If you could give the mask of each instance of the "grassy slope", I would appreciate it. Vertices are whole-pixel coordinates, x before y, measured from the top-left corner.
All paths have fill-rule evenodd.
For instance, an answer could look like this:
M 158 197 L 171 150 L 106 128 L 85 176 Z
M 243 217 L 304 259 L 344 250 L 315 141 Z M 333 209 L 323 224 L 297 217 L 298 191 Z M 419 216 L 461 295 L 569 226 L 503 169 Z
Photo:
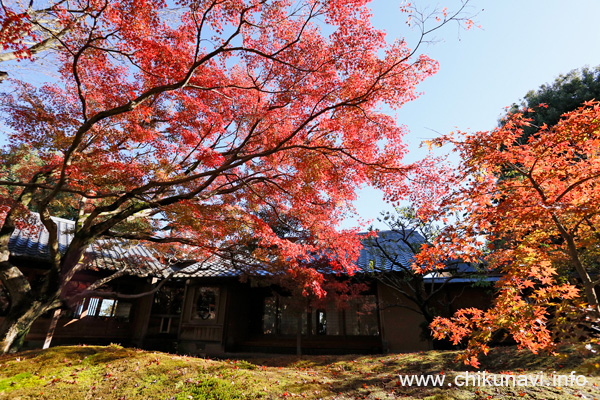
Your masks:
M 536 356 L 510 348 L 497 349 L 483 361 L 482 368 L 493 373 L 538 374 L 543 371 L 548 377 L 553 371 L 567 375 L 572 371 L 587 376 L 589 382 L 586 386 L 501 388 L 491 387 L 399 387 L 398 374 L 445 374 L 450 383 L 458 371 L 466 371 L 465 367 L 454 362 L 455 352 L 436 352 L 375 356 L 327 356 L 250 358 L 246 361 L 236 360 L 213 360 L 128 349 L 117 346 L 73 346 L 26 352 L 0 357 L 0 399 L 256 399 L 303 398 L 312 399 L 327 398 L 350 399 L 358 398 L 377 399 L 407 398 L 422 399 L 473 399 L 514 398 L 533 399 L 600 398 L 600 357 L 574 354 L 567 358 L 553 358 Z

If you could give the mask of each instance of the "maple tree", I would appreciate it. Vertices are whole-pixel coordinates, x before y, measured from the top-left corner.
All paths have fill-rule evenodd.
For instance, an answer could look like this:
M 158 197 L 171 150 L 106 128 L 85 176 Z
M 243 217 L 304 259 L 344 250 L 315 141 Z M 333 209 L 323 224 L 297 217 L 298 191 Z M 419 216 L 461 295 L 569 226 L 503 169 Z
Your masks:
M 477 354 L 487 351 L 494 332 L 503 331 L 511 335 L 520 347 L 536 352 L 542 349 L 552 350 L 559 343 L 572 338 L 579 341 L 585 332 L 585 324 L 593 324 L 598 317 L 599 307 L 597 290 L 600 283 L 600 266 L 598 262 L 600 186 L 600 106 L 595 102 L 586 102 L 582 107 L 564 114 L 559 122 L 552 126 L 543 125 L 523 143 L 521 139 L 532 119 L 520 113 L 511 113 L 502 126 L 488 132 L 458 133 L 443 136 L 433 141 L 432 145 L 452 144 L 462 159 L 457 169 L 440 171 L 444 176 L 436 187 L 436 193 L 444 193 L 437 202 L 431 197 L 421 197 L 422 213 L 440 218 L 456 217 L 434 242 L 418 255 L 419 263 L 433 267 L 446 257 L 461 257 L 472 261 L 485 260 L 490 269 L 502 272 L 494 303 L 488 310 L 468 309 L 459 311 L 451 319 L 437 318 L 432 325 L 435 338 L 450 338 L 455 344 L 467 339 L 469 348 L 464 355 L 465 361 L 477 366 Z
M 367 0 L 306 1 L 266 0 L 180 0 L 173 9 L 161 1 L 130 0 L 112 1 L 94 0 L 44 4 L 39 9 L 51 14 L 59 33 L 45 28 L 18 2 L 2 11 L 3 50 L 36 61 L 25 40 L 52 40 L 47 48 L 58 78 L 49 82 L 4 80 L 2 110 L 9 138 L 3 161 L 11 173 L 0 176 L 0 198 L 3 216 L 0 232 L 0 278 L 11 299 L 11 307 L 0 330 L 0 353 L 16 347 L 36 318 L 64 302 L 64 288 L 77 272 L 87 268 L 86 248 L 101 236 L 152 244 L 157 254 L 165 259 L 201 259 L 217 255 L 228 256 L 237 243 L 257 242 L 252 256 L 260 264 L 276 257 L 287 261 L 284 268 L 308 294 L 324 295 L 319 271 L 301 265 L 315 252 L 334 260 L 333 269 L 351 273 L 360 247 L 354 231 L 339 231 L 337 225 L 350 209 L 357 189 L 366 183 L 383 189 L 391 201 L 407 191 L 404 177 L 419 168 L 402 165 L 404 130 L 380 110 L 382 103 L 395 108 L 416 97 L 415 85 L 438 69 L 437 62 L 410 49 L 402 39 L 388 45 L 383 32 L 370 25 Z M 32 227 L 31 210 L 36 211 L 49 236 L 50 268 L 40 285 L 32 288 L 21 271 L 9 261 L 8 241 L 15 227 Z M 305 244 L 278 236 L 259 215 L 264 209 L 295 220 L 315 239 Z M 51 217 L 69 210 L 78 216 L 72 241 L 64 251 L 59 251 L 56 226 Z M 464 22 L 459 16 L 442 10 L 433 29 L 421 25 L 422 36 L 451 21 Z M 31 155 L 37 162 L 25 166 L 10 155 L 18 151 Z M 94 289 L 124 273 L 119 271 L 87 289 Z

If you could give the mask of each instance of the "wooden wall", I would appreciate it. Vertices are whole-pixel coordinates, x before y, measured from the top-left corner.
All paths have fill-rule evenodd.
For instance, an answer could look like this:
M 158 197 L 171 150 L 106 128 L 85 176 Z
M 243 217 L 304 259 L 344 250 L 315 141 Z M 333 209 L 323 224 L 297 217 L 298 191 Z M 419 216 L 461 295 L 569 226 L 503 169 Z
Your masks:
M 439 348 L 446 346 L 443 342 L 427 340 L 423 334 L 423 327 L 426 327 L 426 321 L 421 314 L 408 308 L 409 307 L 416 308 L 413 304 L 395 290 L 383 284 L 378 284 L 378 290 L 382 336 L 385 350 L 391 352 L 406 352 L 423 351 L 433 349 L 435 344 Z M 470 307 L 486 309 L 491 304 L 491 295 L 489 290 L 481 287 L 474 288 L 468 283 L 449 283 L 440 294 L 440 302 L 448 305 L 447 311 L 450 315 L 459 309 Z
M 425 340 L 421 337 L 422 325 L 425 321 L 422 315 L 403 306 L 412 306 L 406 299 L 395 290 L 383 284 L 378 284 L 378 293 L 381 331 L 384 351 L 395 352 L 405 352 L 422 351 L 431 349 L 432 345 L 430 341 Z
M 215 283 L 197 284 L 191 283 L 187 285 L 178 338 L 178 351 L 187 354 L 219 354 L 224 352 L 224 330 L 227 304 L 228 286 L 223 284 Z M 198 317 L 196 308 L 196 304 L 199 291 L 204 288 L 208 288 L 216 290 L 218 294 L 217 302 L 215 306 L 214 318 L 203 319 Z

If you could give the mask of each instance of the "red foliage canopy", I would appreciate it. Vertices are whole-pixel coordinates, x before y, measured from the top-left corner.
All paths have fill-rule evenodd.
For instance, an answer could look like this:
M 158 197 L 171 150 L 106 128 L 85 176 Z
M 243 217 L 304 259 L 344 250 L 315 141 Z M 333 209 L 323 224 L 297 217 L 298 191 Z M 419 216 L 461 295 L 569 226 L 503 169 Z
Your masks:
M 451 218 L 455 222 L 448 226 L 433 246 L 428 247 L 420 254 L 419 263 L 434 266 L 445 258 L 461 258 L 476 262 L 485 260 L 491 270 L 502 273 L 494 304 L 489 310 L 463 309 L 451 319 L 439 319 L 432 323 L 436 336 L 449 338 L 456 343 L 468 338 L 470 344 L 464 360 L 476 365 L 478 352 L 485 352 L 494 332 L 501 331 L 508 332 L 520 346 L 536 352 L 542 349 L 553 349 L 557 343 L 571 337 L 579 341 L 584 333 L 578 329 L 586 318 L 597 318 L 599 307 L 596 289 L 600 283 L 600 267 L 598 263 L 600 186 L 600 105 L 590 101 L 580 108 L 564 115 L 559 123 L 552 127 L 543 126 L 523 144 L 523 128 L 531 122 L 520 113 L 510 116 L 503 126 L 488 132 L 460 133 L 444 136 L 430 144 L 434 145 L 453 144 L 461 157 L 459 168 L 440 170 L 440 180 L 435 192 L 443 194 L 438 198 L 421 196 L 423 213 L 438 218 Z
M 52 35 L 58 79 L 42 85 L 14 80 L 2 105 L 10 131 L 10 152 L 31 152 L 39 159 L 36 166 L 18 167 L 19 161 L 6 155 L 4 162 L 12 173 L 3 174 L 0 185 L 9 228 L 26 215 L 26 206 L 38 210 L 49 233 L 53 264 L 62 277 L 83 266 L 82 250 L 94 239 L 105 235 L 153 243 L 165 256 L 192 258 L 224 253 L 240 243 L 259 240 L 254 257 L 260 261 L 275 252 L 293 270 L 312 253 L 328 256 L 339 270 L 350 271 L 360 248 L 353 232 L 336 230 L 338 224 L 350 210 L 357 189 L 366 184 L 382 188 L 391 199 L 406 192 L 404 177 L 412 170 L 402 164 L 404 131 L 379 109 L 382 103 L 395 108 L 415 98 L 415 85 L 437 70 L 437 63 L 425 56 L 415 58 L 403 40 L 387 46 L 382 32 L 370 25 L 366 0 L 322 1 L 256 0 L 180 1 L 170 10 L 164 2 L 132 0 L 113 1 L 93 0 L 70 5 L 59 1 L 47 9 L 61 35 Z M 13 10 L 2 19 L 5 49 L 23 52 L 19 39 L 40 31 L 30 13 Z M 59 254 L 51 216 L 70 206 L 78 211 L 78 226 L 67 253 Z M 298 242 L 277 236 L 259 214 L 264 211 L 299 221 L 300 228 L 311 233 L 309 241 Z M 296 273 L 306 288 L 319 294 L 318 273 Z M 8 21 L 21 16 L 19 25 Z

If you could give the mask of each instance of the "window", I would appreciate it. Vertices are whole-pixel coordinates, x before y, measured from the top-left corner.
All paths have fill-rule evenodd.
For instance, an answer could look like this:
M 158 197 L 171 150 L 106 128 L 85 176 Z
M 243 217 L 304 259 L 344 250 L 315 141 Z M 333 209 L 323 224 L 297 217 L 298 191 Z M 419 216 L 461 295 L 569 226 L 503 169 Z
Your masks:
M 119 301 L 116 306 L 116 310 L 114 316 L 117 318 L 121 318 L 127 320 L 128 320 L 131 313 L 132 304 L 130 303 Z
M 95 316 L 97 315 L 98 305 L 101 300 L 100 298 L 97 298 L 93 297 L 95 298 L 90 298 L 88 304 L 86 316 Z
M 265 298 L 264 304 L 263 315 L 263 334 L 276 334 L 278 331 L 278 298 L 274 296 Z
M 279 296 L 265 297 L 263 312 L 263 334 L 270 334 L 293 335 L 297 334 L 299 319 L 302 327 L 302 334 L 307 334 L 307 314 L 305 308 L 298 305 L 299 304 L 290 297 Z
M 316 334 L 319 335 L 326 335 L 327 333 L 327 323 L 326 312 L 323 310 L 317 310 L 316 313 Z
M 192 319 L 210 321 L 216 320 L 219 296 L 219 292 L 218 288 L 210 287 L 198 287 L 196 290 L 192 313 Z
M 301 319 L 302 334 L 306 334 L 306 308 L 304 299 L 301 299 L 299 304 L 298 299 L 286 296 L 287 297 L 279 297 L 279 333 L 283 335 L 295 335 L 298 330 L 299 319 Z
M 348 304 L 348 308 L 345 312 L 345 329 L 347 335 L 366 335 L 370 336 L 379 334 L 377 310 L 376 296 L 372 295 L 364 296 L 360 299 L 353 299 Z
M 115 299 L 104 299 L 96 297 L 92 297 L 83 299 L 75 306 L 74 317 L 78 318 L 87 317 L 100 317 L 111 318 L 116 317 L 124 320 L 128 320 L 131 312 L 131 303 L 121 302 Z
M 82 316 L 85 299 L 84 299 L 78 303 L 77 304 L 73 316 L 78 318 Z
M 184 288 L 180 287 L 169 287 L 165 286 L 155 293 L 153 301 L 152 314 L 159 315 L 177 315 L 181 314 L 181 308 L 183 303 L 184 293 Z
M 348 302 L 345 309 L 340 309 L 331 301 L 323 308 L 299 311 L 299 305 L 290 297 L 276 295 L 265 298 L 263 312 L 263 335 L 295 335 L 298 330 L 299 317 L 301 318 L 302 334 L 335 336 L 336 335 L 359 336 L 375 336 L 379 335 L 376 295 L 365 295 Z
M 312 330 L 312 335 L 342 335 L 343 331 L 342 320 L 343 322 L 344 311 L 337 308 L 333 302 L 329 302 L 324 309 L 312 310 L 311 314 Z
M 98 316 L 103 317 L 114 317 L 116 309 L 117 301 L 112 299 L 103 299 L 100 304 L 99 310 L 98 312 Z

